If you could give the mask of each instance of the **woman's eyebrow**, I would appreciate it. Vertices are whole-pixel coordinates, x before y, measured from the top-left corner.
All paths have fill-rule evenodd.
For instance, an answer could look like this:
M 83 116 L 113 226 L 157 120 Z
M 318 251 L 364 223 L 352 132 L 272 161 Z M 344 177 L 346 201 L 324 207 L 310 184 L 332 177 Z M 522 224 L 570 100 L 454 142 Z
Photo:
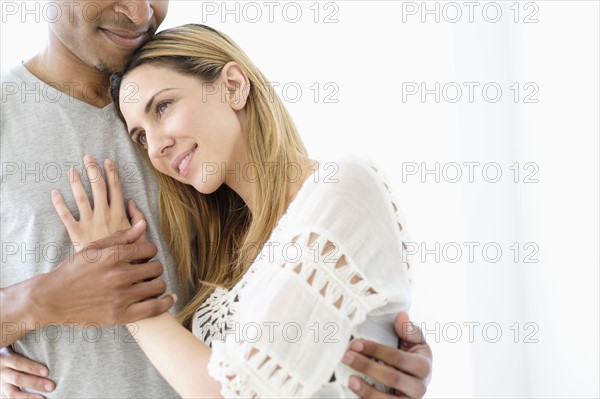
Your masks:
M 144 110 L 144 113 L 147 114 L 150 112 L 152 105 L 154 102 L 156 97 L 162 93 L 169 90 L 174 90 L 178 88 L 167 88 L 159 91 L 152 96 L 147 103 Z M 130 136 L 137 130 L 137 127 L 135 127 L 128 131 Z
M 158 95 L 164 92 L 170 90 L 174 90 L 178 88 L 167 88 L 159 91 L 152 96 L 147 103 L 145 107 L 145 114 L 148 114 L 155 99 Z

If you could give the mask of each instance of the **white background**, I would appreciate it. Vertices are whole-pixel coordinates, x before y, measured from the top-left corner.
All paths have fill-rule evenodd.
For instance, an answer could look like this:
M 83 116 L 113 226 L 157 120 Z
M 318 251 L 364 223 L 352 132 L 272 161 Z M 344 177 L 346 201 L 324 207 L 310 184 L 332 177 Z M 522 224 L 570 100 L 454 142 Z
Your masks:
M 599 397 L 599 253 L 598 249 L 599 53 L 599 3 L 595 1 L 475 2 L 470 6 L 463 2 L 324 1 L 280 2 L 204 2 L 171 0 L 169 15 L 162 28 L 191 22 L 206 23 L 232 36 L 278 88 L 292 114 L 314 159 L 327 159 L 350 152 L 376 161 L 386 172 L 405 212 L 417 255 L 416 282 L 411 318 L 425 329 L 434 353 L 434 375 L 427 397 Z M 11 2 L 20 9 L 16 15 L 5 14 L 7 1 L 2 1 L 1 69 L 32 56 L 45 42 L 47 25 L 43 18 L 44 2 Z M 474 245 L 473 259 L 469 259 L 468 245 Z M 25 6 L 41 12 L 24 14 Z M 416 87 L 420 91 L 412 96 L 407 90 Z M 503 90 L 496 103 L 496 86 Z M 472 100 L 466 82 L 474 87 Z M 434 89 L 439 81 L 439 103 Z M 457 98 L 456 86 L 462 88 L 462 96 Z M 421 98 L 421 89 L 433 90 Z M 468 165 L 474 165 L 471 183 Z M 498 169 L 503 175 L 494 183 Z M 459 170 L 463 176 L 453 183 Z M 439 181 L 434 171 L 438 162 Z M 422 175 L 424 168 L 434 172 Z

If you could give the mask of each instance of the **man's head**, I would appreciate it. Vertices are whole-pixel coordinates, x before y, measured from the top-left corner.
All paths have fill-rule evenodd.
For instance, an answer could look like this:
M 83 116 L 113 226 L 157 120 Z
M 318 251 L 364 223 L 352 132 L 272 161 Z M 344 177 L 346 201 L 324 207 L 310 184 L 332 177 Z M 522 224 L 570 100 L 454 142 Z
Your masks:
M 146 39 L 156 31 L 166 16 L 169 0 L 63 0 L 56 3 L 60 6 L 61 14 L 57 21 L 50 23 L 51 45 L 64 56 L 76 58 L 106 74 L 120 70 L 131 55 Z

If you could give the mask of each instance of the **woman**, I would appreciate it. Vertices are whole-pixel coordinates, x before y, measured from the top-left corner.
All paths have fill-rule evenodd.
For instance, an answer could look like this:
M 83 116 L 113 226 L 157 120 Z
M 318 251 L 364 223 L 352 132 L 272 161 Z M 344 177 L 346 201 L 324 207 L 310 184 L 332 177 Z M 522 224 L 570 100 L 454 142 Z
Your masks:
M 176 258 L 181 282 L 190 301 L 178 315 L 179 321 L 192 329 L 193 335 L 168 314 L 129 325 L 131 332 L 157 369 L 182 396 L 264 397 L 355 396 L 347 387 L 351 371 L 341 360 L 350 341 L 362 337 L 394 345 L 393 315 L 409 307 L 410 288 L 409 265 L 402 250 L 404 230 L 398 207 L 377 169 L 360 159 L 346 158 L 331 163 L 310 160 L 289 115 L 262 74 L 230 38 L 206 26 L 189 25 L 164 31 L 148 41 L 133 57 L 122 73 L 112 77 L 112 99 L 133 140 L 141 146 L 156 170 L 160 185 L 160 215 L 163 229 Z M 53 201 L 74 242 L 87 243 L 130 225 L 122 206 L 122 198 L 114 164 L 106 162 L 109 204 L 100 205 L 108 196 L 99 184 L 93 185 L 95 207 L 109 210 L 83 223 L 75 221 L 58 192 L 53 192 Z M 143 216 L 131 201 L 128 207 L 130 219 L 138 230 L 143 226 Z M 75 174 L 72 188 L 77 199 L 84 192 Z M 85 161 L 96 169 L 93 158 Z

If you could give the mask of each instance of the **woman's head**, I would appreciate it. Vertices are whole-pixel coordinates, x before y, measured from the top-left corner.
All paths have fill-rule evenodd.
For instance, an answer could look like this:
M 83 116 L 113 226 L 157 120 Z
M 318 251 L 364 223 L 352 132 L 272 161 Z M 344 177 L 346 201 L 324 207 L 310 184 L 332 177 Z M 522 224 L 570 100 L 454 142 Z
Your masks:
M 120 110 L 125 120 L 130 137 L 147 151 L 149 159 L 158 171 L 183 183 L 191 185 L 198 191 L 205 194 L 213 193 L 224 183 L 235 190 L 239 184 L 242 165 L 248 165 L 245 125 L 248 80 L 242 68 L 234 62 L 230 62 L 220 68 L 220 72 L 214 79 L 206 80 L 182 73 L 163 65 L 150 63 L 139 66 L 127 73 L 122 80 L 120 94 Z M 138 101 L 127 101 L 134 97 Z
M 186 322 L 215 285 L 231 286 L 241 277 L 264 243 L 286 208 L 291 182 L 298 176 L 288 176 L 289 164 L 299 165 L 307 156 L 304 146 L 287 111 L 266 78 L 235 43 L 225 35 L 209 27 L 193 24 L 165 30 L 153 37 L 137 51 L 121 73 L 115 74 L 111 80 L 111 93 L 115 107 L 134 140 L 145 148 L 144 152 L 159 172 L 161 221 L 165 235 L 174 253 L 184 291 L 199 292 L 180 315 Z M 253 213 L 230 187 L 241 179 L 252 182 Z
M 113 76 L 111 90 L 113 101 L 133 140 L 147 149 L 149 158 L 158 171 L 195 187 L 199 192 L 208 193 L 215 191 L 228 176 L 233 182 L 244 174 L 256 172 L 254 167 L 250 168 L 246 156 L 248 149 L 246 145 L 260 149 L 267 161 L 276 161 L 282 148 L 295 147 L 297 151 L 303 152 L 303 147 L 294 130 L 288 128 L 289 119 L 279 99 L 273 97 L 273 92 L 266 79 L 237 45 L 226 36 L 210 28 L 200 25 L 186 25 L 164 31 L 147 42 L 134 56 L 122 72 Z

